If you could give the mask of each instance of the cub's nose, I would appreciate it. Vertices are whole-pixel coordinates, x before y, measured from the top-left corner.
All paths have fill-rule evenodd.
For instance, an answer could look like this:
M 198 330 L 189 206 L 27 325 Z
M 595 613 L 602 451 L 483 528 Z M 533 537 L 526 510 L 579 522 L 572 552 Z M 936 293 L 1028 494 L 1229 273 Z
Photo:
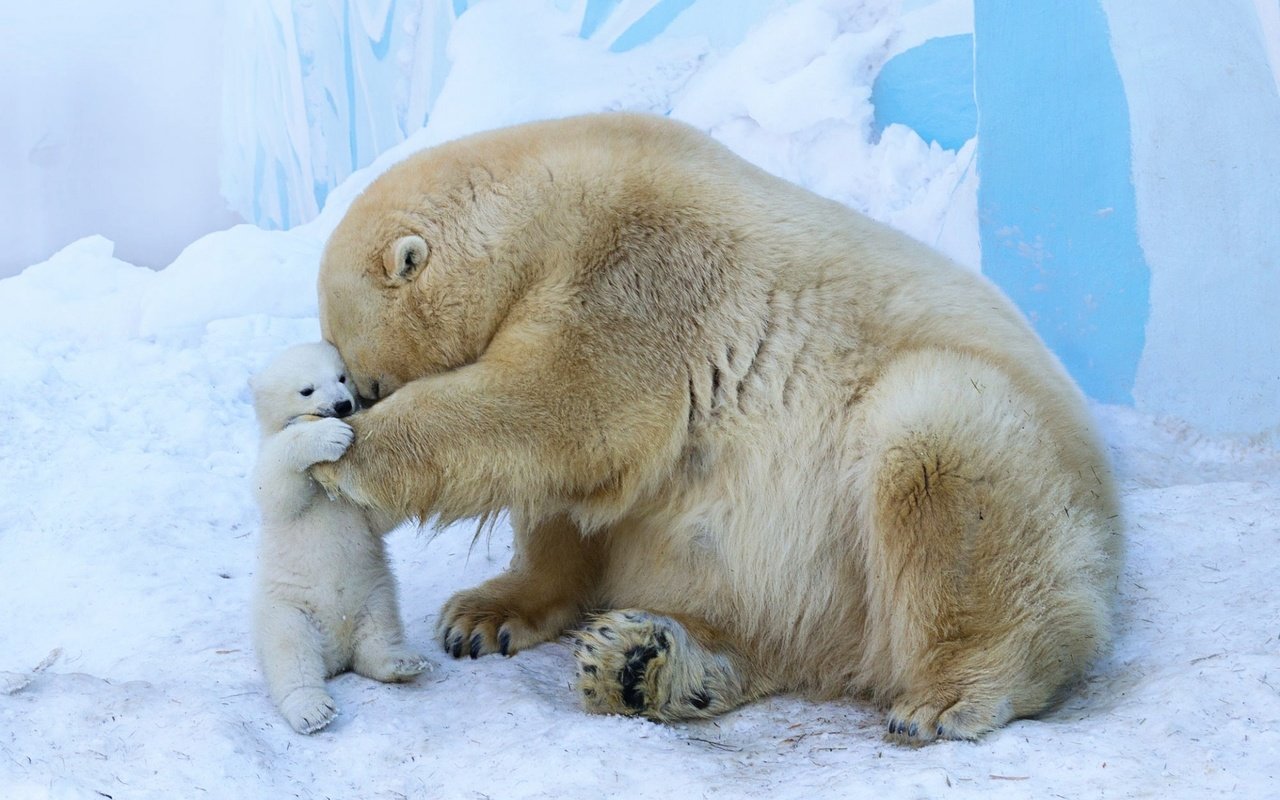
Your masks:
M 340 418 L 350 415 L 353 410 L 353 403 L 348 400 L 343 400 L 335 404 L 334 409 L 335 415 Z

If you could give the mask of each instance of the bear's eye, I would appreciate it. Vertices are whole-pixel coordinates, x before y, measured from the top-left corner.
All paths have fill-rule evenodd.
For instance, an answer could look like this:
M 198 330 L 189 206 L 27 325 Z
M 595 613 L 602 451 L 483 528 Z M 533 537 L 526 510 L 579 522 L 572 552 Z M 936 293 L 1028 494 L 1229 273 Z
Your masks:
M 311 396 L 314 391 L 314 387 L 308 387 L 300 391 L 300 394 L 305 397 Z
M 344 384 L 346 383 L 347 378 L 344 374 L 339 377 L 339 383 Z

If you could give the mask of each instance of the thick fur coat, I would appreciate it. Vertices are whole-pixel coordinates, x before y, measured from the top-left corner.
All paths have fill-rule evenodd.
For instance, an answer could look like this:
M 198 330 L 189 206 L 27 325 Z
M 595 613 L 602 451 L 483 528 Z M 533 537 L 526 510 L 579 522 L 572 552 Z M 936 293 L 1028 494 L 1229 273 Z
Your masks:
M 1046 708 L 1107 644 L 1122 542 L 1112 479 L 1080 393 L 1014 307 L 987 282 L 896 231 L 757 169 L 704 135 L 663 118 L 614 113 L 532 124 L 466 138 L 416 155 L 388 171 L 355 201 L 327 244 L 319 279 L 322 332 L 342 352 L 360 393 L 376 405 L 350 419 L 356 439 L 342 457 L 312 470 L 329 489 L 380 513 L 454 519 L 511 510 L 517 550 L 508 572 L 448 601 L 439 633 L 453 655 L 516 652 L 575 628 L 580 690 L 586 708 L 666 720 L 710 716 L 771 692 L 792 691 L 818 696 L 867 695 L 889 708 L 888 731 L 906 742 L 975 735 Z
M 254 609 L 254 641 L 272 699 L 295 731 L 310 733 L 329 725 L 337 710 L 324 685 L 325 678 L 348 669 L 381 681 L 405 681 L 422 672 L 430 663 L 404 646 L 395 585 L 385 555 L 382 537 L 393 525 L 382 515 L 330 497 L 308 474 L 307 467 L 339 458 L 351 442 L 353 430 L 339 418 L 352 413 L 355 404 L 339 354 L 330 344 L 299 345 L 284 352 L 251 381 L 262 438 L 254 479 L 262 520 Z

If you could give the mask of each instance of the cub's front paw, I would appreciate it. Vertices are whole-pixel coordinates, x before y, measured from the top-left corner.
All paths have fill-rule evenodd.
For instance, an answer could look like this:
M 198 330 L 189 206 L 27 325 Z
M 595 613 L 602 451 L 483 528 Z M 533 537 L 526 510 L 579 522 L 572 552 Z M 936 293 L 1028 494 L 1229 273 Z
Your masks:
M 336 418 L 325 418 L 308 424 L 305 430 L 310 438 L 310 453 L 313 463 L 335 462 L 346 452 L 354 438 L 354 430 L 348 423 Z
M 280 703 L 280 711 L 296 732 L 304 734 L 311 734 L 324 728 L 335 718 L 337 710 L 332 698 L 325 690 L 318 688 L 308 687 L 294 690 Z

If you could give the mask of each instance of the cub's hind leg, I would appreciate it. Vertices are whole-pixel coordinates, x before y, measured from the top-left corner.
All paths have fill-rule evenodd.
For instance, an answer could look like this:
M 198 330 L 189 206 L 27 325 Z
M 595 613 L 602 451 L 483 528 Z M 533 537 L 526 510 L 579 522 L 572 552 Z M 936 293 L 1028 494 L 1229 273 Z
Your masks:
M 714 717 L 768 692 L 746 658 L 727 638 L 705 624 L 635 609 L 611 611 L 594 617 L 575 636 L 574 653 L 579 665 L 578 689 L 588 712 L 643 716 L 661 722 Z
M 1078 677 L 1108 640 L 1110 603 L 1115 574 L 1109 488 L 1100 485 L 1106 465 L 1080 462 L 1093 453 L 1090 433 L 1047 419 L 1044 408 L 998 369 L 978 358 L 950 352 L 926 351 L 907 356 L 888 368 L 868 397 L 866 428 L 871 438 L 860 483 L 862 522 L 867 534 L 868 615 L 862 673 L 889 708 L 888 733 L 904 742 L 921 743 L 937 738 L 973 738 L 1014 718 L 1041 713 L 1065 686 Z
M 405 643 L 394 579 L 387 570 L 371 589 L 355 628 L 352 667 L 357 673 L 382 682 L 403 682 L 411 680 L 435 667 L 432 661 L 409 648 Z
M 531 526 L 518 519 L 513 520 L 515 551 L 509 570 L 475 587 L 455 594 L 442 609 L 437 631 L 445 650 L 456 659 L 466 653 L 472 657 L 498 652 L 506 656 L 554 639 L 580 620 L 599 575 L 600 536 L 584 537 L 577 526 L 566 516 L 560 515 Z
M 292 727 L 299 733 L 309 734 L 326 727 L 337 714 L 336 705 L 324 686 L 327 673 L 320 635 L 304 611 L 294 606 L 264 598 L 258 601 L 255 618 L 254 641 L 271 699 Z

